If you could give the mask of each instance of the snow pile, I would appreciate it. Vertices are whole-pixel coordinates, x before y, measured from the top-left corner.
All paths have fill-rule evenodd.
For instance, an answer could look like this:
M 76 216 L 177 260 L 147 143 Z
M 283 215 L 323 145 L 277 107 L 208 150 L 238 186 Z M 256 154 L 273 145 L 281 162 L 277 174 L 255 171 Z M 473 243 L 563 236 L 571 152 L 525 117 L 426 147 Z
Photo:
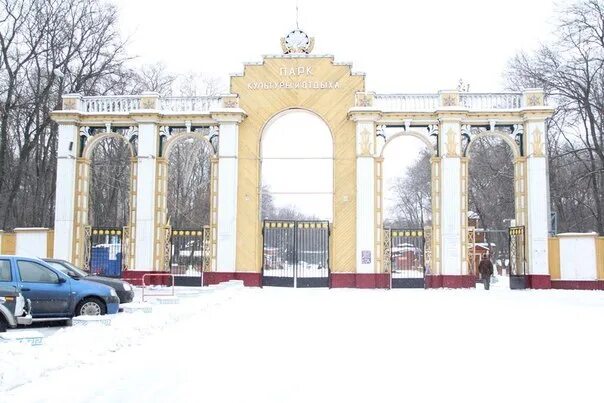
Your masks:
M 94 363 L 104 356 L 141 343 L 149 336 L 161 331 L 180 321 L 193 317 L 203 311 L 221 304 L 234 297 L 242 286 L 238 284 L 225 287 L 212 287 L 182 291 L 195 298 L 183 299 L 180 305 L 155 305 L 152 316 L 143 312 L 127 313 L 105 316 L 111 318 L 111 326 L 91 323 L 86 326 L 67 327 L 59 330 L 53 335 L 45 339 L 43 347 L 10 342 L 0 343 L 0 393 L 32 381 L 49 372 L 72 366 L 80 366 Z M 23 330 L 9 332 L 15 334 Z

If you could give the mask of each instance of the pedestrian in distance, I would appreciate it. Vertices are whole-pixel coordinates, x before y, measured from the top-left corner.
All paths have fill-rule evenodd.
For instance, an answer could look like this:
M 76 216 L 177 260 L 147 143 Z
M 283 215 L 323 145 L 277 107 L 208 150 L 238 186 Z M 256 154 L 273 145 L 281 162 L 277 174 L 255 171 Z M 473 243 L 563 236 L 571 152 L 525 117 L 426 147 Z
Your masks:
M 485 290 L 490 290 L 490 280 L 493 273 L 493 265 L 489 258 L 487 254 L 484 254 L 479 264 L 479 271 L 482 276 L 483 281 Z

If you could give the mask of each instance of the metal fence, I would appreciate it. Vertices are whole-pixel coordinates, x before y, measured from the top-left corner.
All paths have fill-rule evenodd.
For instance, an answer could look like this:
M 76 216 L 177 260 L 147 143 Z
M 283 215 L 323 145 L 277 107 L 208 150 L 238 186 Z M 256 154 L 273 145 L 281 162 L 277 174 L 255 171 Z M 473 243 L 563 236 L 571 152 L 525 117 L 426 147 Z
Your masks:
M 525 245 L 525 226 L 509 227 L 509 245 L 510 285 L 510 289 L 523 289 L 527 288 L 526 258 L 525 253 L 526 248 Z
M 425 242 L 423 229 L 389 229 L 390 235 L 390 249 L 384 256 L 389 256 L 390 260 L 391 284 L 391 288 L 423 288 L 425 283 Z
M 262 267 L 263 285 L 270 286 L 301 287 L 329 287 L 329 221 L 280 221 L 266 220 L 263 226 L 263 263 Z
M 90 247 L 89 260 L 87 267 L 91 274 L 110 277 L 120 277 L 122 272 L 123 265 L 122 252 L 123 229 L 119 228 L 92 228 L 90 231 L 90 239 L 89 243 Z
M 204 227 L 200 229 L 173 229 L 171 234 L 170 257 L 170 271 L 175 277 L 175 281 L 176 285 L 192 285 L 197 286 L 201 285 L 203 271 L 208 271 L 210 263 L 210 231 L 209 227 Z

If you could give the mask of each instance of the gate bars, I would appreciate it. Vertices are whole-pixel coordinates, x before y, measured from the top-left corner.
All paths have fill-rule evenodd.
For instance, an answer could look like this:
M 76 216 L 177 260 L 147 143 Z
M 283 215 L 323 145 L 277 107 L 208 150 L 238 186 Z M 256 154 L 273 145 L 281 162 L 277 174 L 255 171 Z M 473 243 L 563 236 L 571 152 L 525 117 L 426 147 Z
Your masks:
M 509 271 L 510 285 L 510 289 L 527 289 L 525 246 L 525 226 L 509 227 L 509 263 L 510 273 Z
M 329 221 L 298 221 L 288 220 L 284 221 L 266 220 L 263 226 L 263 250 L 262 281 L 263 285 L 270 286 L 297 287 L 329 287 Z
M 385 252 L 385 257 L 389 256 L 390 260 L 391 288 L 424 288 L 425 284 L 425 242 L 423 229 L 389 229 L 389 243 L 390 249 Z
M 170 246 L 170 271 L 175 277 L 175 285 L 180 286 L 200 286 L 202 283 L 203 271 L 209 271 L 211 257 L 210 240 L 210 227 L 204 227 L 200 229 L 174 229 L 171 231 Z
M 91 228 L 89 231 L 89 257 L 87 269 L 94 275 L 113 277 L 120 277 L 122 272 L 122 248 L 123 230 L 120 228 Z

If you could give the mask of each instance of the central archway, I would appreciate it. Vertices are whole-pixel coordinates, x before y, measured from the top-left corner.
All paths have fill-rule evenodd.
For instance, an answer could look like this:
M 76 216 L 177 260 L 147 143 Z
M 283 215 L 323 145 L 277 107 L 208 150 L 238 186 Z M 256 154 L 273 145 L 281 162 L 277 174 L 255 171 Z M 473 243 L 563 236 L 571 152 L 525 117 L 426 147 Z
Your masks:
M 260 145 L 261 180 L 260 193 L 260 218 L 263 223 L 263 284 L 281 286 L 329 286 L 329 227 L 333 217 L 333 137 L 329 126 L 316 114 L 304 109 L 288 109 L 272 117 L 263 128 Z

